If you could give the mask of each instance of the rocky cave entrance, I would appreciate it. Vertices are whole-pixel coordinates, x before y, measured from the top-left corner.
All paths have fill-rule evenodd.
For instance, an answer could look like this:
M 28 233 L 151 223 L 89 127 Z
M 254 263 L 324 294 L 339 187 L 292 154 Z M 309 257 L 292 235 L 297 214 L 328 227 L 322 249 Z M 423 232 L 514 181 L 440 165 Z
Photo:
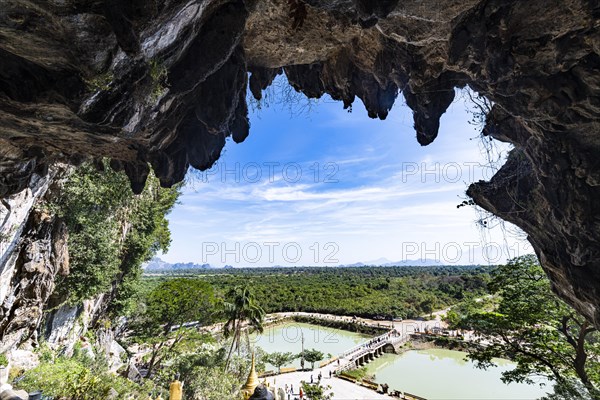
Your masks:
M 432 2 L 420 1 L 220 0 L 198 2 L 164 1 L 47 2 L 42 5 L 18 0 L 5 2 L 0 13 L 0 127 L 0 197 L 37 193 L 43 181 L 53 176 L 56 164 L 78 165 L 83 161 L 110 157 L 112 169 L 125 171 L 135 192 L 141 192 L 151 165 L 164 187 L 182 181 L 189 166 L 205 171 L 219 158 L 227 136 L 240 143 L 249 135 L 246 96 L 247 85 L 257 98 L 283 68 L 294 89 L 313 99 L 326 93 L 350 107 L 360 97 L 370 118 L 386 118 L 399 91 L 412 111 L 418 144 L 428 145 L 437 138 L 440 118 L 455 97 L 455 88 L 468 86 L 495 103 L 486 120 L 484 133 L 515 146 L 505 165 L 489 181 L 472 184 L 467 193 L 476 204 L 524 230 L 558 293 L 596 325 L 600 326 L 599 206 L 598 121 L 600 110 L 598 3 L 593 1 L 507 2 L 501 0 Z

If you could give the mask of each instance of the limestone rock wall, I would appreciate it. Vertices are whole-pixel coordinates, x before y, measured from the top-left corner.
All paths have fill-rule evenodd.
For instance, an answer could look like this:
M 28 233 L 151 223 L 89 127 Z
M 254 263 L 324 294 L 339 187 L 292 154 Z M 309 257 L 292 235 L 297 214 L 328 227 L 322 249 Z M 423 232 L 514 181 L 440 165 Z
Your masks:
M 77 164 L 87 158 L 112 157 L 112 168 L 126 170 L 135 191 L 142 189 L 150 163 L 165 186 L 182 180 L 188 167 L 208 169 L 219 157 L 227 136 L 240 143 L 249 133 L 246 100 L 247 83 L 257 99 L 278 73 L 285 72 L 293 88 L 312 98 L 328 93 L 348 108 L 358 98 L 364 103 L 371 118 L 385 118 L 400 92 L 413 112 L 416 138 L 422 146 L 431 143 L 438 135 L 439 119 L 454 98 L 454 88 L 468 86 L 495 102 L 484 133 L 516 146 L 507 163 L 490 182 L 473 183 L 468 192 L 478 205 L 525 229 L 557 291 L 600 328 L 600 191 L 600 176 L 598 122 L 600 115 L 600 3 L 590 0 L 507 1 L 503 0 L 253 0 L 155 1 L 5 0 L 0 15 L 0 198 L 22 191 L 57 161 Z
M 66 248 L 66 230 L 61 221 L 39 211 L 34 211 L 34 207 L 45 195 L 52 181 L 57 175 L 59 169 L 55 169 L 43 176 L 35 175 L 30 178 L 30 186 L 18 193 L 0 200 L 0 334 L 3 339 L 0 345 L 0 353 L 12 348 L 35 335 L 36 330 L 42 319 L 44 305 L 53 288 L 54 276 L 58 271 L 68 270 L 68 252 Z
M 70 169 L 62 165 L 50 170 L 46 175 L 31 177 L 31 186 L 16 194 L 0 200 L 0 234 L 2 239 L 0 246 L 0 353 L 10 350 L 14 353 L 19 345 L 36 345 L 41 338 L 50 346 L 68 353 L 72 352 L 74 345 L 85 333 L 105 312 L 106 300 L 109 296 L 102 294 L 76 305 L 65 304 L 49 310 L 50 300 L 55 288 L 56 277 L 69 274 L 68 230 L 62 220 L 45 210 L 45 205 L 49 199 L 60 194 L 60 183 Z M 122 233 L 123 237 L 127 235 L 129 225 L 125 224 Z
M 61 220 L 38 210 L 33 210 L 30 214 L 24 229 L 22 240 L 16 253 L 14 264 L 10 266 L 13 270 L 10 280 L 5 286 L 6 292 L 0 308 L 0 335 L 2 339 L 0 347 L 1 352 L 11 349 L 29 339 L 37 339 L 37 330 L 43 319 L 45 305 L 54 288 L 55 276 L 68 273 L 68 255 L 66 226 Z
M 74 346 L 92 325 L 100 310 L 100 305 L 102 301 L 102 294 L 96 298 L 85 300 L 80 304 L 76 305 L 65 304 L 44 314 L 44 319 L 37 324 L 36 329 L 42 333 L 47 344 L 52 348 L 59 349 L 66 354 L 72 354 Z

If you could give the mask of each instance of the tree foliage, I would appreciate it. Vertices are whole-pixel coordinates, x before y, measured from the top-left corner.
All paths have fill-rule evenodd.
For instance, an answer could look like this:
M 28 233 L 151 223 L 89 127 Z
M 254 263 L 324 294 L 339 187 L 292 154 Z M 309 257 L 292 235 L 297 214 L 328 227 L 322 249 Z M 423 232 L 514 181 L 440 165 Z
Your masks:
M 245 333 L 247 341 L 249 342 L 248 334 L 254 331 L 261 333 L 263 332 L 263 321 L 265 312 L 254 296 L 248 285 L 230 287 L 225 300 L 222 304 L 221 314 L 226 320 L 223 329 L 223 333 L 226 338 L 231 338 L 232 342 L 230 348 L 227 358 L 226 369 L 228 365 L 233 351 L 240 348 L 240 343 L 243 331 Z
M 302 388 L 305 395 L 309 400 L 331 400 L 333 397 L 333 393 L 327 391 L 331 389 L 329 385 L 325 387 L 318 383 L 310 384 L 302 381 Z
M 159 367 L 164 359 L 174 356 L 176 352 L 184 350 L 187 342 L 196 340 L 203 337 L 194 328 L 186 327 L 187 323 L 196 322 L 203 324 L 211 323 L 215 308 L 215 299 L 213 290 L 210 284 L 197 279 L 190 279 L 180 278 L 163 282 L 147 294 L 144 302 L 140 304 L 138 312 L 133 315 L 129 324 L 130 340 L 139 343 L 143 343 L 150 347 L 150 357 L 146 364 L 150 376 L 155 368 Z
M 306 361 L 311 363 L 311 369 L 314 369 L 314 364 L 324 359 L 324 353 L 318 350 L 314 349 L 306 349 L 297 356 L 299 357 L 303 357 Z
M 116 393 L 119 399 L 133 398 L 138 399 L 147 399 L 148 395 L 156 390 L 153 384 L 149 381 L 137 384 L 129 380 L 102 370 L 91 368 L 81 361 L 75 358 L 66 358 L 60 357 L 50 361 L 42 361 L 40 365 L 26 372 L 16 383 L 17 388 L 29 391 L 42 390 L 45 395 L 56 398 L 72 400 L 106 400 L 111 392 Z
M 477 362 L 480 367 L 494 366 L 494 357 L 508 358 L 517 362 L 516 368 L 503 373 L 503 381 L 532 382 L 532 377 L 539 375 L 545 376 L 560 383 L 575 377 L 591 392 L 596 393 L 600 370 L 598 339 L 597 331 L 580 315 L 552 293 L 549 281 L 533 254 L 514 259 L 497 269 L 489 285 L 491 291 L 500 297 L 497 307 L 492 311 L 471 311 L 458 322 L 453 322 L 456 326 L 474 328 L 479 346 L 470 351 L 469 357 Z
M 262 320 L 264 313 L 247 287 L 237 287 L 231 288 L 225 300 L 215 298 L 214 292 L 210 284 L 198 278 L 176 278 L 162 281 L 147 292 L 140 303 L 137 311 L 131 314 L 128 325 L 128 343 L 133 344 L 140 344 L 146 355 L 142 363 L 148 377 L 164 385 L 174 378 L 176 372 L 181 374 L 181 380 L 188 382 L 183 389 L 189 398 L 197 399 L 230 398 L 240 386 L 248 373 L 250 349 L 245 347 L 243 354 L 239 341 L 246 327 L 262 330 Z M 212 336 L 199 333 L 195 326 L 211 324 L 217 318 L 227 319 L 225 326 L 227 336 L 232 339 L 231 347 L 226 349 L 216 343 Z M 257 355 L 257 368 L 265 368 L 260 350 Z M 237 345 L 238 355 L 231 354 L 235 344 Z
M 266 361 L 277 368 L 278 368 L 278 373 L 281 373 L 281 367 L 285 366 L 289 364 L 299 357 L 299 355 L 296 355 L 290 352 L 275 352 L 269 353 L 266 357 Z
M 493 311 L 497 307 L 498 297 L 492 295 L 480 296 L 468 295 L 459 303 L 450 308 L 445 314 L 444 319 L 453 329 L 468 330 L 472 330 L 471 321 L 467 317 L 475 313 L 483 311 Z
M 437 309 L 441 309 L 461 301 L 468 296 L 482 296 L 487 294 L 488 273 L 491 267 L 455 266 L 437 266 L 435 267 L 371 267 L 349 268 L 322 268 L 316 267 L 235 269 L 195 271 L 179 272 L 180 274 L 192 276 L 198 274 L 203 279 L 211 283 L 218 293 L 225 294 L 231 287 L 243 285 L 251 282 L 253 292 L 267 313 L 297 311 L 327 313 L 341 315 L 355 315 L 365 317 L 396 317 L 409 318 L 418 317 Z M 166 274 L 161 277 L 148 278 L 148 284 L 171 277 Z
M 113 310 L 118 313 L 128 308 L 128 301 L 135 291 L 135 286 L 140 277 L 142 263 L 148 260 L 159 250 L 166 251 L 170 243 L 170 235 L 166 216 L 176 202 L 179 192 L 177 188 L 169 189 L 160 188 L 158 179 L 151 175 L 141 195 L 132 194 L 128 180 L 124 173 L 112 171 L 105 163 L 99 165 L 85 164 L 78 168 L 68 177 L 55 201 L 49 205 L 50 210 L 63 218 L 68 227 L 69 237 L 70 273 L 58 281 L 57 292 L 59 300 L 75 304 L 84 299 L 115 289 L 111 299 Z
M 229 371 L 222 371 L 226 356 L 226 350 L 212 342 L 212 338 L 207 338 L 206 342 L 195 344 L 194 348 L 180 354 L 172 355 L 169 360 L 169 367 L 161 371 L 159 380 L 165 388 L 179 373 L 179 379 L 183 382 L 184 398 L 188 399 L 209 400 L 235 399 L 238 392 L 246 377 L 249 366 L 248 355 L 244 353 L 244 357 L 236 358 L 231 362 L 235 365 Z

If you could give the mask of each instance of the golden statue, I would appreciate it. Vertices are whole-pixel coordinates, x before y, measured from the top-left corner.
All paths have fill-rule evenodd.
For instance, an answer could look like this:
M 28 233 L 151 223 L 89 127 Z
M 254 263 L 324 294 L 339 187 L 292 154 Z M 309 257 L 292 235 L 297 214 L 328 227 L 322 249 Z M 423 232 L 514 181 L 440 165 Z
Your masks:
M 169 400 L 182 400 L 182 383 L 178 380 L 177 379 L 171 383 L 170 386 L 170 391 Z
M 249 399 L 250 396 L 252 396 L 256 388 L 259 384 L 259 380 L 255 368 L 255 356 L 254 351 L 252 355 L 251 368 L 247 380 L 241 391 L 243 396 L 245 400 Z

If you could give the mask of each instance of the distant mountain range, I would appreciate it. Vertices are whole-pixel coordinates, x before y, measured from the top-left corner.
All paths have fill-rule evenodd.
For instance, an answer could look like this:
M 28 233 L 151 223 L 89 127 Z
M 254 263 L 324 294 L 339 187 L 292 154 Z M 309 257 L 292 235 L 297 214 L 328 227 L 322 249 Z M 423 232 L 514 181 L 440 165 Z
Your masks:
M 186 263 L 177 263 L 173 264 L 166 262 L 158 257 L 153 257 L 149 262 L 145 264 L 143 268 L 147 271 L 168 271 L 175 270 L 198 269 L 209 269 L 214 268 L 209 264 L 198 264 L 190 262 Z M 231 267 L 230 265 L 225 267 Z
M 379 259 L 366 262 L 358 262 L 353 264 L 341 265 L 339 267 L 350 267 L 373 266 L 435 266 L 444 265 L 440 262 L 435 260 L 421 259 L 410 260 L 396 261 L 391 261 L 385 258 L 379 258 Z
M 171 271 L 180 270 L 203 269 L 215 269 L 221 267 L 216 267 L 209 264 L 199 264 L 191 262 L 185 263 L 176 263 L 172 264 L 163 260 L 158 257 L 154 257 L 142 267 L 147 271 Z M 336 267 L 351 267 L 374 266 L 438 266 L 443 264 L 438 261 L 425 259 L 407 260 L 394 262 L 384 258 L 379 258 L 379 259 L 366 262 L 359 262 L 351 264 L 339 265 Z M 230 269 L 235 267 L 226 264 L 223 268 Z M 278 265 L 272 268 L 279 268 L 286 267 Z

